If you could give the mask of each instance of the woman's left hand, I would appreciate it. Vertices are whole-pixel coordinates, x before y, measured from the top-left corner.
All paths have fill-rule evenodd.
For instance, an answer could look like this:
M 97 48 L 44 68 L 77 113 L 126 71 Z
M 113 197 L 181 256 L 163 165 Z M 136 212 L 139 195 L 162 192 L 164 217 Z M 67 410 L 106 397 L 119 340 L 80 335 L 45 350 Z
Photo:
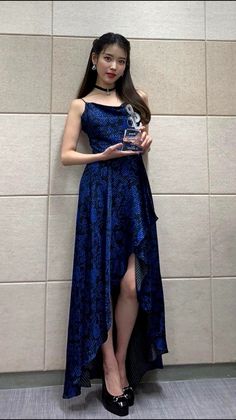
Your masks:
M 141 136 L 142 141 L 141 146 L 143 150 L 142 150 L 141 154 L 144 154 L 147 150 L 148 152 L 150 151 L 150 147 L 152 142 L 152 140 L 151 136 L 147 133 L 146 128 L 146 127 L 142 125 L 142 126 L 138 128 L 140 128 L 142 132 L 142 138 Z

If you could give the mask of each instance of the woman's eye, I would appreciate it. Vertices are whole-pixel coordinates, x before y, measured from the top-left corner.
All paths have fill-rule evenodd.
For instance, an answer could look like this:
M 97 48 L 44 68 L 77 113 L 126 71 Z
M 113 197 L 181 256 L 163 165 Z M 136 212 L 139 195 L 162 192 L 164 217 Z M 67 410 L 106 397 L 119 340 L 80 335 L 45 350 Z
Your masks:
M 124 60 L 120 60 L 119 63 L 120 64 L 125 65 L 125 61 Z
M 110 61 L 111 58 L 109 57 L 104 57 L 106 61 Z

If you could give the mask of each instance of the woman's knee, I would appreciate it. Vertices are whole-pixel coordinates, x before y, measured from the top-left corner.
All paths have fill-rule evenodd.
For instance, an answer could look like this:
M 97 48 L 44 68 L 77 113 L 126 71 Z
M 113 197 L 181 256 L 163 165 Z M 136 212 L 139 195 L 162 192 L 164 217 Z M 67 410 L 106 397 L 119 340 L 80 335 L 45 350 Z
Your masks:
M 137 297 L 136 285 L 135 272 L 135 254 L 131 254 L 129 258 L 128 263 L 127 270 L 121 282 L 121 292 L 126 298 L 131 299 L 136 299 Z
M 136 284 L 135 277 L 134 273 L 131 273 L 130 271 L 126 273 L 126 274 L 122 280 L 121 285 L 121 292 L 125 298 L 130 299 L 136 299 L 137 297 Z

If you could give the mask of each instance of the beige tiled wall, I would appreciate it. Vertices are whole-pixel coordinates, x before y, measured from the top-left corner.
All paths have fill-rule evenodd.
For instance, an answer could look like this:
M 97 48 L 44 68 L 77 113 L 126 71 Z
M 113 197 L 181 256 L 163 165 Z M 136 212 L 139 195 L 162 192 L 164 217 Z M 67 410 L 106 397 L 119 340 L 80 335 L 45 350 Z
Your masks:
M 0 336 L 0 372 L 8 372 L 64 369 L 75 225 L 79 182 L 84 166 L 63 167 L 60 161 L 60 147 L 66 115 L 70 102 L 74 98 L 84 72 L 93 38 L 111 30 L 121 33 L 131 40 L 132 74 L 136 87 L 146 90 L 149 95 L 152 117 L 150 128 L 153 139 L 152 149 L 145 161 L 151 185 L 156 212 L 159 217 L 157 224 L 161 264 L 166 304 L 166 322 L 169 353 L 163 357 L 165 365 L 229 362 L 235 361 L 236 336 L 234 325 L 236 317 L 235 295 L 236 291 L 236 101 L 236 1 L 218 1 L 113 1 L 0 1 L 0 14 L 0 160 Z M 81 136 L 81 149 L 90 151 L 86 136 Z

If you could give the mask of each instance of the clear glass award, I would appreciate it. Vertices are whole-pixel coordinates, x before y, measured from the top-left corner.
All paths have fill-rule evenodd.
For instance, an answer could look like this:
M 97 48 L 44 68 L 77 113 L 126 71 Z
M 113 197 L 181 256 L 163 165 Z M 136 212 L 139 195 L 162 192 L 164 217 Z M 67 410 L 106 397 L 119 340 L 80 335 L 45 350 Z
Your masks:
M 129 115 L 127 119 L 128 125 L 131 127 L 126 129 L 124 133 L 122 150 L 131 151 L 129 150 L 136 151 L 142 151 L 141 143 L 142 143 L 141 137 L 142 133 L 140 129 L 139 128 L 140 118 L 139 114 L 134 111 L 132 106 L 133 105 L 129 104 L 125 107 Z

